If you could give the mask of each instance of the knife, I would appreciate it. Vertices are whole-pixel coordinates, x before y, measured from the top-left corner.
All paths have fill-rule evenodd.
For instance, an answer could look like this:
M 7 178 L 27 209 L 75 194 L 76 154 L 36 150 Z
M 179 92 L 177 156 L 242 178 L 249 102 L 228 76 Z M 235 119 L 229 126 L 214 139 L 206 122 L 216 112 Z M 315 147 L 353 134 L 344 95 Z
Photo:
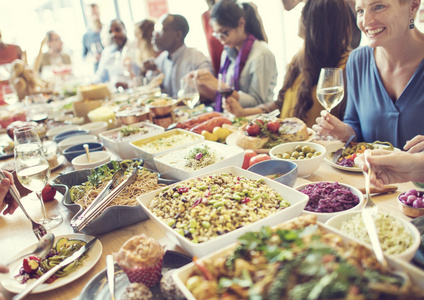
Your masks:
M 47 272 L 38 279 L 23 292 L 19 294 L 12 298 L 14 300 L 18 300 L 22 299 L 26 296 L 35 288 L 46 281 L 49 278 L 60 269 L 65 266 L 73 262 L 77 259 L 83 254 L 96 242 L 97 238 L 93 238 L 93 239 L 74 253 L 71 256 L 64 260 L 59 264 L 54 267 Z
M 109 286 L 109 290 L 111 295 L 111 300 L 115 300 L 115 290 L 114 286 L 115 282 L 114 274 L 115 270 L 114 269 L 114 264 L 113 257 L 112 255 L 108 255 L 106 256 L 107 270 L 107 277 Z

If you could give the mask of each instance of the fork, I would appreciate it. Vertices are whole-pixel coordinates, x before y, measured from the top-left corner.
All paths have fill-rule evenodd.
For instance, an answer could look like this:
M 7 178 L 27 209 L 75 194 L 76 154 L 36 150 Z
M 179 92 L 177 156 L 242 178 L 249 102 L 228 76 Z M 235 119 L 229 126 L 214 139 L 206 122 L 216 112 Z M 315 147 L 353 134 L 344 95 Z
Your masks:
M 364 153 L 364 160 L 365 164 L 367 167 L 367 172 L 362 172 L 364 173 L 365 181 L 365 188 L 367 200 L 365 208 L 366 207 L 374 207 L 375 205 L 371 198 L 370 193 L 370 179 L 372 171 L 370 163 L 368 161 L 368 157 L 371 156 L 371 151 L 370 149 L 366 149 Z
M 20 200 L 20 195 L 15 185 L 11 185 L 9 190 L 12 196 L 24 213 L 27 218 L 29 219 L 32 224 L 32 228 L 33 232 L 39 241 L 47 232 L 47 231 L 44 226 L 34 221 L 29 215 L 26 211 Z M 4 179 L 6 177 L 3 172 L 0 171 L 0 180 Z

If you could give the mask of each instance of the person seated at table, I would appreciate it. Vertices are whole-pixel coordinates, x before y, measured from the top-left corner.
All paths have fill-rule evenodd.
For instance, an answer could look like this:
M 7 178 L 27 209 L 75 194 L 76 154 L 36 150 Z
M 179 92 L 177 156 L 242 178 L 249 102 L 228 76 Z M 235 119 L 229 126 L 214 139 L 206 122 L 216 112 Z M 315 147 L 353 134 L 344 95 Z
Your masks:
M 17 45 L 11 44 L 7 44 L 3 42 L 2 37 L 1 30 L 0 33 L 0 65 L 4 64 L 8 64 L 12 62 L 16 59 L 21 59 L 22 57 L 22 49 Z
M 121 87 L 127 90 L 130 79 L 129 73 L 125 64 L 128 50 L 127 43 L 128 39 L 125 24 L 119 19 L 112 19 L 108 25 L 111 44 L 103 49 L 98 68 L 91 83 L 103 83 L 110 82 L 115 87 Z M 135 63 L 131 63 L 130 67 L 135 74 L 139 73 L 139 68 Z
M 346 66 L 348 100 L 343 122 L 336 117 L 323 110 L 312 128 L 320 134 L 329 134 L 343 141 L 347 140 L 352 134 L 356 135 L 358 141 L 373 142 L 378 140 L 390 142 L 393 146 L 406 149 L 406 142 L 416 136 L 424 133 L 424 124 L 421 120 L 424 109 L 424 35 L 414 25 L 414 18 L 420 6 L 420 0 L 389 0 L 382 2 L 375 2 L 371 0 L 356 0 L 357 24 L 368 39 L 368 45 L 354 50 L 350 55 Z M 415 151 L 424 150 L 424 142 L 420 142 Z
M 326 67 L 338 67 L 344 69 L 350 52 L 350 25 L 348 8 L 344 0 L 316 0 L 306 2 L 299 23 L 299 36 L 304 39 L 303 47 L 294 57 L 288 67 L 283 86 L 279 93 L 278 100 L 250 108 L 243 108 L 237 100 L 231 97 L 226 100 L 226 109 L 237 116 L 244 116 L 270 112 L 276 109 L 281 109 L 281 118 L 292 117 L 297 117 L 301 119 L 310 127 L 315 124 L 315 120 L 320 114 L 322 106 L 318 101 L 316 95 L 316 88 L 321 68 Z M 346 103 L 344 99 L 340 104 L 333 109 L 334 114 L 340 118 L 343 114 Z
M 92 63 L 93 61 L 94 73 L 98 68 L 98 66 L 102 51 L 104 47 L 102 44 L 100 35 L 103 25 L 100 19 L 100 11 L 99 7 L 96 3 L 92 3 L 87 6 L 87 11 L 88 9 L 90 13 L 86 15 L 90 22 L 87 32 L 83 36 L 82 42 L 83 50 L 83 59 L 91 58 Z
M 3 172 L 6 176 L 7 177 L 0 181 L 0 211 L 1 213 L 3 210 L 3 215 L 12 214 L 14 213 L 18 206 L 18 205 L 9 192 L 10 187 L 14 184 L 13 177 L 10 173 L 5 171 L 0 171 Z
M 58 33 L 52 30 L 47 32 L 45 37 L 42 42 L 40 49 L 39 55 L 38 55 L 34 64 L 34 69 L 41 73 L 45 66 L 53 66 L 57 67 L 70 66 L 71 64 L 71 57 L 67 54 L 63 52 L 63 43 Z M 48 46 L 48 51 L 43 54 L 42 49 L 45 44 Z
M 371 152 L 371 156 L 368 156 L 368 161 L 371 165 L 372 171 L 370 179 L 372 184 L 379 188 L 383 188 L 387 184 L 407 182 L 412 181 L 424 183 L 424 152 L 414 153 L 410 153 L 402 151 L 372 150 Z M 355 164 L 365 172 L 369 171 L 364 162 L 364 155 L 362 154 L 355 158 Z
M 348 6 L 349 10 L 349 18 L 351 21 L 351 26 L 352 38 L 350 44 L 350 45 L 353 49 L 357 48 L 360 44 L 361 40 L 361 35 L 362 37 L 361 31 L 356 24 L 356 19 L 355 0 L 344 0 Z M 290 11 L 294 8 L 300 3 L 303 2 L 307 3 L 307 0 L 282 0 L 283 5 L 285 10 Z
M 177 14 L 164 14 L 155 25 L 152 41 L 156 51 L 162 53 L 154 59 L 145 61 L 142 71 L 143 76 L 149 71 L 152 71 L 148 73 L 163 73 L 164 77 L 162 87 L 162 91 L 172 97 L 176 97 L 180 88 L 180 80 L 190 72 L 200 69 L 206 69 L 211 70 L 212 67 L 210 62 L 202 52 L 194 48 L 187 47 L 185 43 L 185 39 L 189 31 L 189 26 L 185 17 Z
M 253 107 L 273 100 L 275 86 L 278 73 L 274 54 L 270 50 L 267 44 L 264 40 L 260 22 L 257 17 L 256 11 L 250 4 L 246 3 L 238 4 L 231 0 L 222 0 L 212 7 L 210 23 L 214 31 L 214 35 L 219 39 L 224 46 L 224 51 L 221 58 L 221 65 L 219 73 L 222 77 L 222 81 L 233 85 L 234 90 L 231 96 L 236 99 L 240 103 L 242 107 Z M 212 73 L 202 70 L 197 73 L 196 80 L 202 97 L 215 100 L 215 111 L 222 111 L 221 95 L 218 91 L 218 80 Z

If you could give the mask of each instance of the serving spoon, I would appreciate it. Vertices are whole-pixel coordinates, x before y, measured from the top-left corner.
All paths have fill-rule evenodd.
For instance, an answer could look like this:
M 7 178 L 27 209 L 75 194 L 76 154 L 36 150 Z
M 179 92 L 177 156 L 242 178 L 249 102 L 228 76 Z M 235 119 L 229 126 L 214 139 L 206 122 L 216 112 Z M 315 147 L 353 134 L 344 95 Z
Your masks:
M 89 148 L 88 144 L 83 144 L 83 146 L 85 150 L 87 158 L 88 163 L 89 163 L 91 162 L 89 152 Z
M 24 257 L 26 257 L 30 255 L 33 255 L 39 258 L 42 258 L 46 256 L 50 251 L 52 249 L 55 238 L 54 234 L 50 233 L 44 235 L 39 241 L 36 247 L 33 251 L 19 256 L 14 258 L 5 264 L 8 266 L 12 263 Z
M 356 136 L 357 135 L 352 135 L 347 141 L 344 146 L 336 151 L 333 156 L 332 161 L 335 165 L 337 163 L 339 159 L 342 155 L 346 149 L 352 141 Z

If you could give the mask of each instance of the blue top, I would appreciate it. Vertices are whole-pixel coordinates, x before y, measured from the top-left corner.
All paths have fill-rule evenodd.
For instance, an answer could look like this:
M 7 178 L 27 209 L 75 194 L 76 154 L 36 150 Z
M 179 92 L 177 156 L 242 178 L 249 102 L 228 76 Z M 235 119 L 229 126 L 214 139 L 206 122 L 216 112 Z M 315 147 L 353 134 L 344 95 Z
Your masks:
M 273 101 L 274 95 L 274 89 L 276 85 L 277 77 L 278 73 L 274 54 L 269 49 L 266 42 L 256 40 L 253 44 L 250 52 L 244 67 L 240 74 L 239 83 L 239 101 L 242 107 L 246 108 L 251 107 L 255 107 L 261 104 Z M 227 71 L 227 76 L 232 76 L 236 65 L 237 50 L 234 48 L 225 47 L 221 57 L 221 66 L 224 64 L 226 56 L 228 55 L 231 61 Z
M 390 142 L 396 147 L 402 149 L 406 142 L 417 135 L 424 134 L 424 122 L 422 121 L 424 109 L 424 59 L 420 64 L 397 101 L 393 102 L 386 90 L 384 86 L 377 68 L 372 48 L 365 46 L 352 51 L 348 60 L 346 69 L 348 97 L 346 111 L 345 110 L 344 122 L 351 126 L 355 131 L 359 141 L 372 142 L 377 140 Z
M 183 45 L 170 55 L 169 55 L 168 51 L 164 51 L 155 59 L 155 63 L 158 69 L 164 74 L 164 78 L 162 86 L 162 91 L 172 97 L 176 97 L 180 88 L 180 81 L 187 73 L 200 69 L 208 69 L 213 73 L 212 65 L 206 56 L 198 50 L 194 48 L 190 48 L 185 45 Z
M 90 28 L 83 36 L 83 57 L 85 58 L 90 53 L 95 56 L 98 52 L 100 54 L 104 48 L 101 42 L 100 32 L 97 32 Z M 98 67 L 99 62 L 98 61 L 94 63 L 94 71 L 96 71 Z

